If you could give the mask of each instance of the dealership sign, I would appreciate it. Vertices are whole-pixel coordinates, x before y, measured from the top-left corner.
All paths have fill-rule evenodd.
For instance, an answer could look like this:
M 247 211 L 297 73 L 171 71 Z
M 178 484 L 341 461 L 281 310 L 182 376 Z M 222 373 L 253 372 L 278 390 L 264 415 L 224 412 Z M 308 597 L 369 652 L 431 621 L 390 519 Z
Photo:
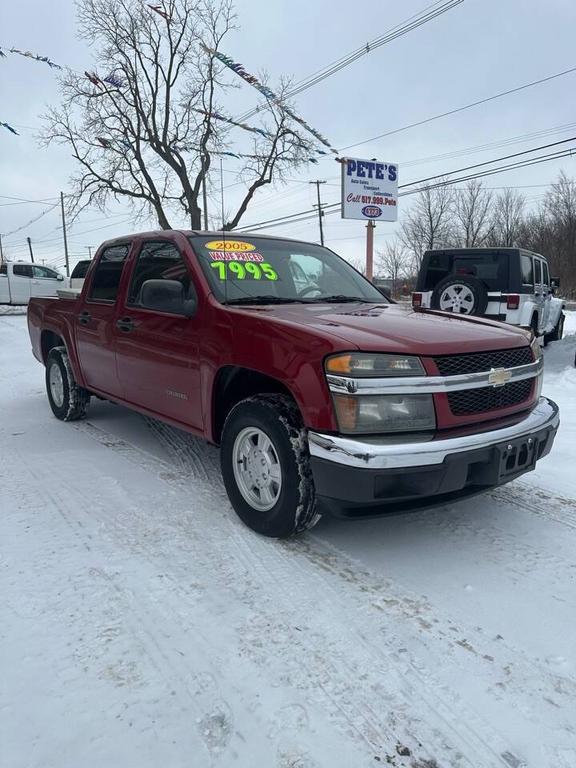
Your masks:
M 353 158 L 347 158 L 342 161 L 342 218 L 381 221 L 397 221 L 398 186 L 398 164 L 379 162 L 375 160 L 364 160 Z

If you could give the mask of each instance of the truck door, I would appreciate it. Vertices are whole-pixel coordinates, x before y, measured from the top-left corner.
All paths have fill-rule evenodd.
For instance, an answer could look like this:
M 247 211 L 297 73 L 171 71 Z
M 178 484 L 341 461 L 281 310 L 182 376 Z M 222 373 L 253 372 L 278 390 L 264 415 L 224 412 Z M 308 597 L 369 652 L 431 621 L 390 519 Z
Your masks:
M 117 373 L 114 332 L 117 309 L 117 301 L 121 285 L 124 267 L 130 248 L 130 243 L 122 243 L 105 248 L 100 255 L 76 318 L 76 341 L 77 351 L 86 386 L 113 397 L 123 398 L 123 393 Z
M 8 266 L 8 278 L 10 285 L 11 304 L 28 304 L 31 295 L 32 265 L 16 263 Z M 9 273 L 12 269 L 12 274 Z
M 64 287 L 64 279 L 55 270 L 39 265 L 32 266 L 33 276 L 31 286 L 31 296 L 36 297 L 56 296 L 58 289 Z
M 142 286 L 147 280 L 176 280 L 183 283 L 185 298 L 197 298 L 189 267 L 176 244 L 169 240 L 152 239 L 143 241 L 135 258 L 130 282 L 114 333 L 116 342 L 118 373 L 127 400 L 150 411 L 160 414 L 199 430 L 203 425 L 200 388 L 199 353 L 200 323 L 200 310 L 191 318 L 170 312 L 145 309 L 140 302 Z

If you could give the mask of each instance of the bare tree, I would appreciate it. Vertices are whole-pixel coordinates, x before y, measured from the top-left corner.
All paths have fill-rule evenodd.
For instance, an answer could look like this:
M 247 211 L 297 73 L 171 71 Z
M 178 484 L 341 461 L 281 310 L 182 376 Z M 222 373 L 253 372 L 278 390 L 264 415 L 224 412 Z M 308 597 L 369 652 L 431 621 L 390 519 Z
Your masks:
M 522 228 L 522 245 L 543 255 L 549 260 L 551 274 L 560 277 L 563 295 L 576 296 L 576 182 L 561 172 L 557 181 L 552 186 L 538 212 L 527 217 Z
M 419 269 L 424 252 L 429 249 L 448 246 L 451 242 L 451 235 L 453 203 L 453 194 L 449 186 L 434 186 L 420 191 L 401 225 L 400 240 L 411 254 L 415 271 Z
M 525 197 L 516 191 L 508 188 L 497 195 L 493 203 L 491 228 L 487 238 L 486 244 L 492 246 L 512 247 L 520 245 L 520 238 L 525 215 Z
M 400 281 L 404 278 L 408 277 L 411 271 L 411 257 L 401 242 L 396 241 L 392 243 L 387 243 L 383 251 L 377 251 L 375 260 L 378 272 L 384 277 L 389 278 L 392 282 L 392 293 L 395 294 L 398 292 Z
M 463 188 L 455 190 L 454 201 L 454 221 L 453 240 L 455 245 L 468 248 L 481 247 L 486 243 L 490 234 L 492 224 L 491 217 L 492 193 L 484 189 L 481 180 L 471 180 Z
M 111 198 L 130 200 L 138 212 L 154 212 L 162 229 L 170 228 L 170 216 L 186 217 L 193 229 L 201 228 L 201 195 L 203 182 L 218 152 L 233 150 L 232 135 L 249 140 L 248 155 L 238 173 L 246 189 L 238 208 L 223 225 L 227 230 L 236 227 L 258 189 L 281 177 L 284 170 L 302 164 L 310 155 L 311 142 L 298 134 L 281 101 L 287 83 L 277 89 L 281 107 L 269 100 L 256 131 L 248 133 L 214 116 L 224 112 L 223 99 L 229 89 L 239 84 L 214 55 L 235 23 L 231 0 L 163 0 L 162 5 L 152 6 L 137 0 L 78 0 L 80 34 L 96 47 L 96 72 L 87 72 L 84 76 L 68 71 L 61 80 L 62 105 L 49 111 L 43 133 L 44 142 L 59 142 L 70 146 L 80 169 L 71 181 L 76 212 L 93 203 L 103 208 Z

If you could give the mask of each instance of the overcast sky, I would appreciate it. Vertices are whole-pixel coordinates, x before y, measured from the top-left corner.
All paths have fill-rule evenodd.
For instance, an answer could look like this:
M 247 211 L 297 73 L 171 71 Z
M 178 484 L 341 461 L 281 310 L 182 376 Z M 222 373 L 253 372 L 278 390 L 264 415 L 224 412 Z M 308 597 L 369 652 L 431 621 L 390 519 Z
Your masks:
M 296 98 L 298 112 L 339 148 L 575 66 L 576 3 L 572 0 L 465 0 L 459 6 L 413 32 L 378 49 Z M 576 72 L 560 78 L 452 116 L 347 151 L 349 155 L 399 163 L 402 183 L 576 135 Z M 282 76 L 292 76 L 296 82 L 369 41 L 426 7 L 426 0 L 362 3 L 338 0 L 236 0 L 239 29 L 231 34 L 222 49 L 252 72 L 269 71 L 272 86 Z M 43 212 L 50 205 L 20 202 L 8 198 L 51 199 L 66 189 L 73 162 L 67 148 L 39 148 L 35 134 L 40 125 L 39 116 L 47 105 L 58 102 L 57 77 L 47 66 L 15 55 L 0 60 L 0 120 L 16 127 L 19 137 L 0 127 L 0 232 L 9 234 Z M 74 4 L 69 0 L 21 0 L 10 2 L 0 2 L 0 47 L 31 50 L 80 71 L 91 67 L 91 50 L 77 37 Z M 321 188 L 324 203 L 339 200 L 339 165 L 330 157 L 293 173 L 287 186 L 263 190 L 241 224 L 248 224 L 311 208 L 316 189 L 306 182 L 319 178 L 329 182 Z M 109 216 L 95 209 L 86 211 L 70 230 L 71 249 L 74 259 L 85 257 L 101 240 L 133 230 L 127 208 L 112 208 Z M 11 259 L 27 257 L 26 236 L 31 236 L 37 256 L 53 262 L 63 258 L 58 208 L 16 233 L 4 236 L 5 251 Z M 536 205 L 561 169 L 576 178 L 576 157 L 489 177 L 487 187 L 521 186 L 530 204 Z M 364 224 L 332 215 L 325 218 L 326 243 L 349 258 L 364 257 Z M 317 240 L 318 227 L 315 221 L 283 225 L 268 233 Z M 494 146 L 450 159 L 425 160 L 434 156 L 517 138 L 540 131 L 551 131 L 544 137 L 528 137 L 507 146 Z M 246 84 L 232 96 L 230 114 L 238 114 L 257 103 L 257 92 Z M 376 228 L 376 248 L 393 237 L 398 225 L 381 223 Z M 235 181 L 234 160 L 224 162 L 226 187 Z M 239 188 L 229 186 L 226 195 L 231 208 Z M 220 204 L 214 196 L 211 201 L 215 214 Z M 400 217 L 410 199 L 401 200 Z

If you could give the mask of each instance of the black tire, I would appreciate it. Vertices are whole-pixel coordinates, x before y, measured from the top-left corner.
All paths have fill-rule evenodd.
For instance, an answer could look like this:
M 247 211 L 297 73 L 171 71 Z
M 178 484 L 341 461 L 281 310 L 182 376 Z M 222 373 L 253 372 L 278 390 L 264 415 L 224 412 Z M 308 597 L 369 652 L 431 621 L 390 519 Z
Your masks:
M 62 346 L 52 348 L 48 355 L 46 363 L 46 390 L 51 409 L 55 416 L 62 421 L 70 421 L 85 419 L 90 399 L 90 393 L 76 383 L 70 364 L 66 348 Z M 56 392 L 51 382 L 52 368 L 60 372 L 62 392 L 60 397 Z
M 438 283 L 432 294 L 432 308 L 437 310 L 450 311 L 460 314 L 473 315 L 481 315 L 485 312 L 488 302 L 487 289 L 483 282 L 473 277 L 468 277 L 448 276 Z M 444 292 L 451 287 L 462 287 L 458 293 L 467 296 L 471 294 L 472 298 L 472 302 L 469 306 L 457 305 L 453 309 L 441 306 L 441 300 Z
M 276 538 L 284 538 L 309 530 L 320 518 L 316 506 L 315 491 L 310 465 L 306 433 L 298 408 L 288 396 L 269 394 L 248 398 L 240 402 L 230 411 L 224 425 L 221 442 L 221 466 L 223 479 L 231 504 L 240 518 L 249 528 L 265 536 Z M 252 505 L 242 492 L 236 476 L 241 470 L 234 471 L 234 464 L 240 465 L 237 456 L 241 442 L 241 436 L 252 429 L 259 430 L 270 440 L 274 456 L 281 471 L 281 486 L 276 489 L 277 497 L 272 507 L 263 511 Z M 254 492 L 259 492 L 254 484 Z
M 564 313 L 561 313 L 557 323 L 552 331 L 545 338 L 545 343 L 561 340 L 563 336 L 563 331 L 564 327 L 565 317 Z

